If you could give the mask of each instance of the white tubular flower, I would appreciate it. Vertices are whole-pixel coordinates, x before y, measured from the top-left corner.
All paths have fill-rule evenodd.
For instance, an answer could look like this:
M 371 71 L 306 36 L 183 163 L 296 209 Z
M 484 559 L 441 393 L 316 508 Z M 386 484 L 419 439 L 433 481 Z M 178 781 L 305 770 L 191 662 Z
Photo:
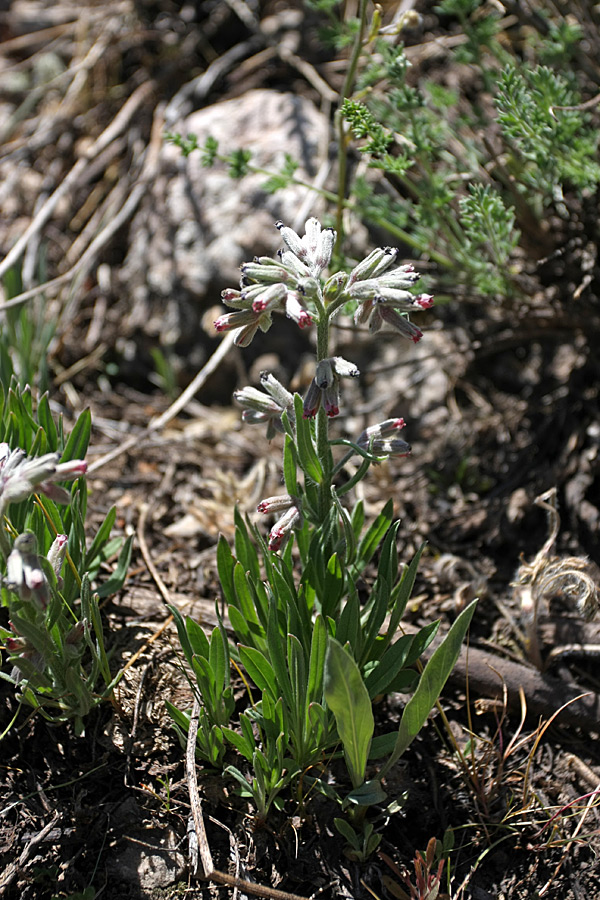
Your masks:
M 355 282 L 376 277 L 384 272 L 396 259 L 398 252 L 395 248 L 386 247 L 384 248 L 376 248 L 352 270 L 348 278 L 347 288 L 350 288 Z
M 280 548 L 284 540 L 294 529 L 302 527 L 303 519 L 298 498 L 288 495 L 282 495 L 267 498 L 260 502 L 257 508 L 258 512 L 265 514 L 273 513 L 278 514 L 283 513 L 270 531 L 268 544 L 269 550 L 276 551 Z
M 337 233 L 331 228 L 322 229 L 320 222 L 314 217 L 307 220 L 305 224 L 305 234 L 302 238 L 292 229 L 280 221 L 276 223 L 282 238 L 288 249 L 298 260 L 308 268 L 309 273 L 318 278 L 322 271 L 329 265 Z
M 399 432 L 406 424 L 403 418 L 385 420 L 364 430 L 358 438 L 356 442 L 360 448 L 376 456 L 408 456 L 411 451 L 410 445 L 397 436 Z
M 256 313 L 260 313 L 280 308 L 288 292 L 285 284 L 281 283 L 277 283 L 263 289 L 257 297 L 252 301 L 252 310 Z
M 407 318 L 399 313 L 393 308 L 381 303 L 376 303 L 369 320 L 369 328 L 372 333 L 379 331 L 382 325 L 386 323 L 390 325 L 403 336 L 413 341 L 415 344 L 419 342 L 423 336 L 423 332 Z
M 60 574 L 63 562 L 65 558 L 67 549 L 68 539 L 67 535 L 63 534 L 58 534 L 54 540 L 47 554 L 47 558 L 51 565 L 54 572 L 58 579 L 60 579 Z
M 261 371 L 260 376 L 261 384 L 264 388 L 276 402 L 282 411 L 285 409 L 292 420 L 294 416 L 294 400 L 293 396 L 279 381 L 273 374 L 267 371 Z
M 254 387 L 248 386 L 234 392 L 233 397 L 242 408 L 242 420 L 249 424 L 267 424 L 267 437 L 270 441 L 277 433 L 284 433 L 284 429 L 281 419 L 282 412 L 286 410 L 291 421 L 294 422 L 293 395 L 285 389 L 273 375 L 267 372 L 261 372 L 261 383 L 268 393 L 261 391 Z
M 0 498 L 3 503 L 20 502 L 35 492 L 42 493 L 58 503 L 68 503 L 71 495 L 63 488 L 58 486 L 55 482 L 72 480 L 84 474 L 87 469 L 87 463 L 83 460 L 74 460 L 59 464 L 60 452 L 45 454 L 39 457 L 28 458 L 24 450 L 18 449 L 11 451 L 6 443 L 1 443 L 0 448 Z
M 423 333 L 399 312 L 426 309 L 433 305 L 433 296 L 429 294 L 414 295 L 409 289 L 419 280 L 420 276 L 411 264 L 407 264 L 390 268 L 397 258 L 397 250 L 387 247 L 374 250 L 350 272 L 345 288 L 350 299 L 359 301 L 354 316 L 355 325 L 367 324 L 371 333 L 377 333 L 386 322 L 404 336 L 416 343 L 421 339 Z
M 290 507 L 299 505 L 297 499 L 289 495 L 281 495 L 267 498 L 261 501 L 257 507 L 257 511 L 263 514 L 276 513 L 280 513 L 289 509 Z
M 301 510 L 294 505 L 289 507 L 283 515 L 275 524 L 270 531 L 269 536 L 268 548 L 272 551 L 279 550 L 287 536 L 294 530 L 302 527 L 303 521 L 303 516 Z
M 286 295 L 285 308 L 287 317 L 292 319 L 301 329 L 309 327 L 313 324 L 313 320 L 309 312 L 301 303 L 301 295 L 299 291 L 289 290 Z
M 241 347 L 247 347 L 252 341 L 259 328 L 264 332 L 268 331 L 272 324 L 272 320 L 270 311 L 256 313 L 253 309 L 242 309 L 235 312 L 225 314 L 219 317 L 214 323 L 215 330 L 219 333 L 231 330 L 237 330 L 234 339 L 234 345 Z
M 11 588 L 16 591 L 23 602 L 34 602 L 41 610 L 46 608 L 50 598 L 48 585 L 37 554 L 37 542 L 34 534 L 27 532 L 17 537 L 7 561 L 7 578 Z

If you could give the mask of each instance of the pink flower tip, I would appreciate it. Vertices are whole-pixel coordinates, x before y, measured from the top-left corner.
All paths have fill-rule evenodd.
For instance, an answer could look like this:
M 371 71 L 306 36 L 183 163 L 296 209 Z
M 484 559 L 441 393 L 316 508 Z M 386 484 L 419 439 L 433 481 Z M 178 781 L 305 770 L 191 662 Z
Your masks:
M 312 326 L 313 320 L 310 314 L 306 313 L 301 315 L 298 321 L 299 328 L 303 329 Z
M 273 529 L 270 534 L 269 537 L 268 549 L 271 551 L 275 551 L 279 550 L 283 541 L 284 536 L 283 532 L 277 529 Z
M 227 330 L 228 326 L 227 321 L 224 316 L 214 321 L 214 327 L 217 332 L 222 332 Z
M 419 295 L 415 299 L 415 303 L 422 308 L 425 309 L 432 307 L 434 304 L 434 295 L 424 293 Z

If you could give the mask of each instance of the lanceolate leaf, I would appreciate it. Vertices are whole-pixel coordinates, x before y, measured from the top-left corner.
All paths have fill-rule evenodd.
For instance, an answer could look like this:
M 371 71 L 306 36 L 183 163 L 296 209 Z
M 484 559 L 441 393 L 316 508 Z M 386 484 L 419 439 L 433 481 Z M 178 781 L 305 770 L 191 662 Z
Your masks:
M 434 652 L 424 669 L 415 692 L 404 709 L 393 753 L 379 773 L 379 778 L 383 777 L 405 751 L 424 725 L 431 709 L 438 698 L 458 658 L 463 641 L 475 610 L 477 601 L 473 601 L 457 618 L 443 642 Z
M 302 399 L 299 395 L 295 395 L 295 407 L 297 431 L 297 439 L 298 461 L 306 476 L 312 481 L 319 484 L 323 481 L 323 470 L 315 449 L 311 431 L 311 425 L 309 420 L 303 418 L 303 408 Z
M 365 769 L 374 728 L 374 721 L 370 699 L 358 667 L 350 654 L 334 639 L 330 638 L 326 657 L 324 690 L 326 702 L 335 716 L 338 733 L 344 749 L 344 753 L 353 787 L 357 788 L 364 780 Z

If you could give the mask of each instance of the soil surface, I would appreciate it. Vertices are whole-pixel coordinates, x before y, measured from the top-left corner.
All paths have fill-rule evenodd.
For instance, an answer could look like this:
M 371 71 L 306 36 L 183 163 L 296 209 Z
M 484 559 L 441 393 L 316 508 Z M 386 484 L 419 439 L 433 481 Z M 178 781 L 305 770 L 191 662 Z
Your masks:
M 423 342 L 399 347 L 398 336 L 337 332 L 340 353 L 356 362 L 365 377 L 351 389 L 339 431 L 352 433 L 370 417 L 405 416 L 413 455 L 372 469 L 363 489 L 366 513 L 373 517 L 390 495 L 401 523 L 397 547 L 406 562 L 427 541 L 405 627 L 413 630 L 439 617 L 446 629 L 471 598 L 480 597 L 470 636 L 473 678 L 466 651 L 429 722 L 385 782 L 400 809 L 374 822 L 383 837 L 378 851 L 364 864 L 348 859 L 333 821 L 339 810 L 325 799 L 310 796 L 259 823 L 230 780 L 207 768 L 196 771 L 207 836 L 216 869 L 239 881 L 240 888 L 203 880 L 190 862 L 190 798 L 184 755 L 163 700 L 191 709 L 191 690 L 183 675 L 169 603 L 212 629 L 220 593 L 215 558 L 217 536 L 233 537 L 233 505 L 252 513 L 260 499 L 280 490 L 279 443 L 242 424 L 230 400 L 232 390 L 271 366 L 302 391 L 311 344 L 300 332 L 275 328 L 247 351 L 230 349 L 184 408 L 159 428 L 149 429 L 220 344 L 203 323 L 219 293 L 198 300 L 194 348 L 164 347 L 172 382 L 160 378 L 151 352 L 161 343 L 141 325 L 127 330 L 136 301 L 118 276 L 127 255 L 131 215 L 117 219 L 137 185 L 152 174 L 152 154 L 161 143 L 160 112 L 189 82 L 244 41 L 256 41 L 238 64 L 226 64 L 194 102 L 198 109 L 261 87 L 291 91 L 325 106 L 314 72 L 339 91 L 345 71 L 345 51 L 324 51 L 313 14 L 291 4 L 133 2 L 15 3 L 0 6 L 5 78 L 1 165 L 5 168 L 4 220 L 0 230 L 3 257 L 24 232 L 41 206 L 133 96 L 127 127 L 106 145 L 104 161 L 73 180 L 24 255 L 30 274 L 24 288 L 37 284 L 30 257 L 44 243 L 48 278 L 66 276 L 47 297 L 59 321 L 48 359 L 52 400 L 70 421 L 87 405 L 93 413 L 89 514 L 90 534 L 115 504 L 119 533 L 137 535 L 126 588 L 102 605 L 114 670 L 125 669 L 113 701 L 90 715 L 83 737 L 22 713 L 6 733 L 16 709 L 9 685 L 0 681 L 1 898 L 27 900 L 251 896 L 244 880 L 263 886 L 265 897 L 402 898 L 409 894 L 402 872 L 415 879 L 414 854 L 451 831 L 455 840 L 444 890 L 453 898 L 582 900 L 600 896 L 598 662 L 600 627 L 580 619 L 564 581 L 545 595 L 537 630 L 538 658 L 524 636 L 527 572 L 551 537 L 551 561 L 571 569 L 575 562 L 598 584 L 600 509 L 599 437 L 600 333 L 597 196 L 568 197 L 569 218 L 551 222 L 549 246 L 534 248 L 522 264 L 523 298 L 506 304 L 481 300 L 462 289 L 426 315 Z M 436 44 L 438 55 L 428 65 L 442 81 L 465 76 L 444 44 L 459 28 L 436 17 L 431 3 L 417 3 L 423 24 L 406 38 L 410 49 Z M 406 697 L 393 694 L 375 705 L 377 729 L 389 731 L 398 720 Z M 95 234 L 106 236 L 87 266 L 74 268 Z M 524 28 L 540 14 L 530 3 L 525 23 L 508 3 L 505 12 Z M 555 716 L 560 706 L 587 692 L 580 705 Z M 117 222 L 113 234 L 102 232 L 103 217 Z M 278 26 L 293 40 L 287 53 Z

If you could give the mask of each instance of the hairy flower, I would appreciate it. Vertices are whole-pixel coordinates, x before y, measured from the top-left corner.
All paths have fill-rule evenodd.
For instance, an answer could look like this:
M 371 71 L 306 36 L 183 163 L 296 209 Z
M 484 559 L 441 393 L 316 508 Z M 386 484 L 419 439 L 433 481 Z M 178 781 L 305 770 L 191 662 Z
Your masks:
M 73 460 L 63 463 L 59 462 L 60 456 L 59 452 L 45 454 L 39 457 L 29 458 L 22 449 L 11 450 L 7 443 L 0 443 L 0 502 L 5 503 L 20 502 L 35 492 L 44 494 L 56 502 L 65 504 L 70 501 L 70 493 L 55 483 L 59 481 L 69 481 L 85 474 L 88 464 L 83 460 Z
M 378 457 L 391 456 L 408 456 L 411 451 L 410 445 L 396 436 L 406 424 L 403 418 L 392 418 L 367 428 L 361 433 L 356 442 L 360 448 Z
M 387 247 L 377 249 L 356 266 L 349 276 L 345 289 L 350 299 L 359 301 L 354 318 L 356 324 L 368 324 L 370 332 L 374 333 L 378 331 L 387 323 L 404 336 L 416 343 L 422 338 L 422 332 L 401 313 L 429 308 L 433 303 L 433 296 L 429 294 L 414 295 L 409 289 L 421 278 L 411 264 L 392 267 L 397 257 L 397 250 Z
M 264 514 L 275 513 L 283 513 L 270 531 L 268 547 L 273 551 L 279 550 L 284 540 L 294 529 L 302 527 L 303 517 L 298 498 L 288 495 L 281 495 L 267 498 L 259 503 L 257 511 Z
M 292 531 L 302 527 L 303 521 L 303 516 L 301 510 L 294 505 L 289 507 L 271 529 L 269 536 L 268 548 L 272 551 L 276 551 L 280 549 L 286 537 L 290 535 Z
M 294 421 L 293 395 L 269 372 L 261 372 L 261 384 L 268 393 L 262 391 L 254 387 L 248 386 L 234 392 L 234 399 L 242 408 L 242 419 L 249 424 L 267 424 L 267 438 L 271 440 L 277 434 L 285 431 L 281 418 L 283 411 L 287 411 L 290 421 Z
M 305 224 L 305 235 L 301 238 L 293 229 L 278 221 L 275 226 L 280 230 L 281 236 L 288 249 L 302 264 L 306 266 L 311 276 L 318 277 L 329 264 L 336 238 L 336 232 L 330 228 L 323 229 L 319 221 L 314 217 L 307 220 Z
M 11 588 L 17 593 L 23 602 L 34 602 L 40 609 L 45 609 L 49 601 L 49 589 L 45 574 L 42 569 L 37 551 L 37 541 L 33 533 L 27 532 L 17 537 L 7 561 L 7 578 Z
M 418 343 L 423 336 L 423 332 L 416 326 L 405 316 L 398 313 L 396 309 L 392 308 L 381 303 L 376 302 L 373 307 L 369 320 L 369 330 L 373 333 L 378 332 L 384 324 L 389 324 L 403 336 L 413 341 L 413 343 Z
M 314 299 L 319 294 L 319 285 L 314 275 L 317 270 L 314 265 L 305 265 L 291 250 L 278 253 L 280 258 L 258 257 L 241 267 L 240 289 L 228 288 L 221 293 L 223 301 L 236 311 L 220 316 L 213 324 L 218 332 L 237 330 L 233 342 L 242 348 L 249 345 L 259 329 L 266 333 L 272 325 L 272 312 L 283 312 L 303 329 L 313 324 L 312 316 L 305 306 L 305 299 Z
M 221 315 L 213 324 L 218 333 L 235 329 L 236 333 L 233 341 L 236 346 L 245 347 L 249 346 L 259 328 L 264 332 L 268 331 L 272 323 L 270 311 L 264 312 L 256 312 L 251 308 Z
M 304 418 L 314 418 L 322 403 L 327 415 L 333 417 L 339 415 L 340 391 L 340 377 L 356 377 L 360 374 L 358 368 L 352 363 L 340 357 L 330 357 L 318 362 L 314 379 L 309 386 L 304 400 L 303 411 Z

